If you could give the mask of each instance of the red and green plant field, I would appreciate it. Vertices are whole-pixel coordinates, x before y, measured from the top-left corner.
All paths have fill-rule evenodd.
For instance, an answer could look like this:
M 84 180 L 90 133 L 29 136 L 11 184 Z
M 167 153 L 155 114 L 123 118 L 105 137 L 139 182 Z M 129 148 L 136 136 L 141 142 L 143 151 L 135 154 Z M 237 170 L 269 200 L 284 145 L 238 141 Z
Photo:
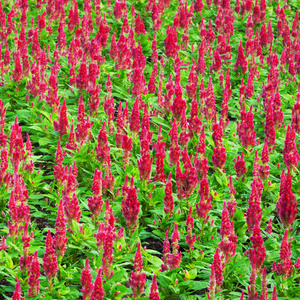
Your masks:
M 299 0 L 178 0 L 0 0 L 0 299 L 81 299 L 86 300 L 157 299 L 228 299 L 267 300 L 300 298 L 300 214 L 296 203 L 300 200 L 299 148 L 300 144 L 300 66 Z

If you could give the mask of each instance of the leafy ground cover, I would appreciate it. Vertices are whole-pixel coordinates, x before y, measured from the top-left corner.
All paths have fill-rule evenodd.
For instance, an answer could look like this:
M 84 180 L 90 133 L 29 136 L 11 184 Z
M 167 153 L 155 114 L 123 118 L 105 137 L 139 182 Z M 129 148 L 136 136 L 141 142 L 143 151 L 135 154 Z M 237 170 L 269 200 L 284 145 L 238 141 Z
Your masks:
M 298 2 L 236 0 L 178 1 L 162 0 L 136 1 L 64 0 L 0 1 L 0 113 L 0 151 L 1 155 L 0 186 L 0 299 L 199 299 L 296 299 L 299 294 L 300 243 L 297 204 L 300 189 L 298 165 L 299 160 L 300 104 L 300 52 Z

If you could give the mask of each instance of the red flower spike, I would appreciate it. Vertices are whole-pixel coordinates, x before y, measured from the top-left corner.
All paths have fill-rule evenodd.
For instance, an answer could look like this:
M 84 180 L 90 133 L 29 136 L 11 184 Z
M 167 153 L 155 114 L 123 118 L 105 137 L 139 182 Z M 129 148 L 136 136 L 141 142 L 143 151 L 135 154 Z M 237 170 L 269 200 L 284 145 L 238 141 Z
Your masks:
M 255 264 L 257 269 L 261 268 L 266 256 L 265 248 L 263 245 L 263 239 L 261 236 L 261 231 L 259 225 L 260 224 L 255 224 L 253 228 L 252 235 L 250 238 L 252 244 L 253 249 L 249 249 L 249 260 L 251 265 Z
M 67 129 L 69 126 L 68 120 L 67 117 L 67 107 L 64 99 L 63 105 L 59 107 L 58 112 L 59 115 L 58 120 L 53 122 L 54 130 L 59 132 L 60 136 L 67 134 Z
M 277 300 L 277 297 L 276 286 L 274 286 L 272 295 L 272 299 L 270 300 Z
M 210 121 L 214 120 L 216 113 L 215 98 L 213 86 L 212 81 L 212 79 L 210 75 L 206 94 L 204 110 L 205 116 L 207 120 L 207 121 L 212 122 Z
M 237 130 L 239 137 L 239 139 L 242 144 L 244 148 L 250 148 L 250 147 L 255 145 L 256 139 L 256 132 L 254 129 L 253 116 L 252 109 L 252 105 L 251 104 L 249 112 L 245 112 L 245 107 L 243 104 L 243 110 L 239 113 L 241 113 L 240 121 L 241 122 L 237 121 Z
M 134 269 L 137 273 L 141 271 L 142 271 L 143 267 L 143 261 L 141 253 L 141 246 L 139 241 L 137 244 L 137 249 L 135 254 L 134 263 Z
M 299 83 L 298 89 L 297 100 L 292 110 L 292 126 L 298 134 L 300 131 L 300 96 L 299 89 L 300 85 Z
M 131 119 L 129 129 L 130 127 L 131 132 L 136 135 L 140 130 L 140 120 L 139 107 L 139 103 L 137 98 L 134 103 L 131 115 Z
M 175 27 L 169 27 L 168 25 L 167 32 L 167 36 L 164 41 L 165 49 L 165 53 L 168 58 L 172 58 L 175 59 L 177 55 L 180 48 L 180 47 L 177 43 L 177 32 Z
M 260 44 L 262 48 L 267 46 L 267 35 L 266 26 L 265 22 L 263 22 L 261 27 L 260 36 Z
M 271 146 L 275 144 L 276 136 L 276 132 L 274 127 L 275 125 L 273 113 L 273 105 L 271 100 L 268 106 L 266 118 L 265 133 L 269 145 Z
M 247 70 L 247 62 L 244 55 L 242 43 L 240 40 L 240 44 L 238 48 L 238 54 L 234 69 L 236 73 L 238 69 L 238 66 L 241 66 L 242 72 L 245 74 Z
M 221 227 L 220 232 L 223 239 L 224 236 L 228 236 L 230 235 L 231 227 L 231 223 L 229 219 L 229 216 L 226 204 L 226 201 L 224 201 L 223 206 L 221 222 Z
M 279 200 L 277 202 L 276 206 L 277 212 L 284 227 L 285 228 L 289 227 L 292 224 L 296 217 L 297 213 L 297 202 L 293 193 L 292 192 L 292 178 L 291 173 L 289 168 L 286 176 L 284 176 L 284 169 L 281 177 L 280 192 Z
M 134 185 L 134 180 L 132 176 L 131 181 L 131 185 L 128 189 L 128 191 L 127 196 L 123 199 L 122 204 L 122 213 L 126 219 L 127 227 L 130 231 L 130 232 L 134 232 L 135 228 L 137 225 L 138 216 L 140 208 L 140 203 L 137 199 L 137 191 Z
M 259 297 L 259 300 L 268 300 L 268 294 L 267 281 L 266 274 L 267 276 L 266 270 L 266 266 L 262 269 L 261 274 L 262 272 L 262 293 Z
M 178 129 L 176 120 L 174 120 L 173 124 L 172 122 L 172 127 L 169 133 L 170 137 L 171 144 L 169 149 L 170 151 L 169 156 L 170 160 L 170 164 L 173 165 L 177 164 L 178 160 L 179 162 L 180 154 L 180 148 L 178 144 Z
M 161 267 L 164 269 L 169 269 L 167 268 L 168 260 L 168 256 L 170 252 L 170 244 L 168 234 L 169 236 L 169 227 L 168 227 L 165 234 L 165 238 L 163 244 L 163 255 L 162 259 L 164 263 L 165 264 Z
M 215 267 L 213 263 L 211 266 L 211 271 L 209 284 L 208 291 L 209 289 L 208 299 L 214 300 L 215 299 L 215 295 L 217 290 L 216 291 L 217 287 L 216 280 Z
M 48 280 L 51 285 L 52 279 L 52 278 L 56 276 L 58 269 L 57 257 L 54 248 L 53 250 L 53 246 L 52 239 L 50 230 L 49 228 L 48 233 L 46 238 L 45 247 L 46 248 L 43 260 L 43 267 L 45 274 L 48 279 Z
M 267 233 L 271 235 L 272 233 L 272 220 L 270 217 L 270 219 L 267 226 L 266 231 Z
M 141 35 L 141 34 L 145 35 L 146 34 L 144 25 L 143 21 L 140 16 L 140 14 L 138 14 L 137 18 L 135 20 L 135 32 L 137 36 Z
M 198 218 L 202 219 L 204 223 L 207 223 L 209 218 L 209 216 L 208 214 L 212 206 L 211 203 L 211 196 L 207 196 L 209 195 L 209 184 L 207 179 L 206 174 L 205 175 L 200 182 L 200 187 L 199 191 L 200 199 L 199 204 L 196 203 L 196 210 Z
M 99 268 L 94 284 L 93 290 L 91 296 L 90 300 L 103 300 L 103 297 L 105 293 L 103 287 L 102 279 L 101 274 L 101 268 Z M 88 299 L 90 298 L 85 298 Z
M 192 206 L 190 206 L 190 207 L 186 222 L 187 228 L 186 242 L 189 247 L 190 251 L 194 249 L 194 247 L 193 246 L 196 240 L 196 236 L 192 234 L 192 230 L 194 226 L 194 219 L 192 215 Z
M 155 150 L 156 148 L 156 158 L 157 156 L 156 165 L 156 174 L 154 178 L 153 177 L 153 181 L 158 181 L 165 182 L 166 175 L 164 172 L 164 159 L 166 155 L 165 154 L 165 143 L 162 142 L 162 141 L 161 124 L 159 127 L 159 131 L 156 144 L 155 142 L 154 145 Z
M 56 221 L 55 227 L 56 231 L 53 240 L 53 246 L 56 251 L 58 257 L 63 257 L 67 247 L 66 246 L 68 239 L 66 235 L 66 230 L 65 228 L 67 221 L 65 218 L 64 213 L 63 203 L 62 199 L 61 199 L 59 204 Z
M 250 282 L 250 286 L 248 286 L 248 298 L 249 300 L 253 300 L 257 299 L 256 285 L 257 272 L 255 260 L 255 256 L 254 258 L 254 261 L 251 267 Z
M 16 286 L 15 285 L 15 290 L 12 297 L 12 300 L 21 300 L 21 289 L 20 280 L 18 280 Z
M 221 259 L 219 255 L 219 248 L 217 248 L 215 253 L 214 256 L 213 263 L 212 263 L 214 267 L 215 272 L 216 284 L 216 290 L 217 290 L 222 286 L 223 280 L 223 271 L 221 263 Z
M 153 277 L 151 285 L 151 289 L 149 295 L 149 300 L 160 300 L 159 294 L 158 292 L 158 288 L 156 278 L 156 274 L 154 274 Z
M 182 116 L 186 109 L 186 102 L 182 97 L 182 88 L 179 84 L 175 86 L 175 97 L 172 105 L 171 106 L 171 110 L 174 118 L 177 121 L 181 120 Z
M 294 128 L 291 128 L 290 125 L 288 125 L 286 134 L 285 145 L 283 151 L 283 160 L 285 164 L 288 168 L 293 167 L 291 168 L 297 167 L 298 162 L 300 159 L 298 152 L 296 148 L 295 141 L 295 133 Z
M 173 252 L 168 254 L 168 265 L 171 270 L 179 267 L 180 265 L 182 254 L 182 253 L 178 251 L 179 247 L 179 243 L 178 245 L 179 239 L 180 237 L 179 236 L 178 227 L 176 222 L 174 222 L 174 228 L 173 233 L 171 238 L 172 242 L 172 246 Z
M 164 211 L 169 217 L 173 215 L 174 202 L 172 194 L 172 186 L 171 177 L 171 173 L 169 173 L 168 180 L 165 187 L 164 207 Z
M 274 261 L 273 264 L 273 268 L 272 270 L 276 272 L 279 276 L 283 276 L 284 280 L 285 280 L 292 275 L 293 267 L 291 260 L 291 253 L 292 255 L 291 248 L 291 242 L 288 242 L 288 236 L 287 238 L 288 233 L 288 229 L 286 229 L 283 237 L 280 249 L 280 261 L 276 266 Z
M 106 228 L 106 233 L 104 239 L 103 246 L 102 265 L 104 275 L 107 281 L 110 277 L 111 277 L 113 273 L 111 270 L 112 265 L 113 261 L 113 237 L 114 239 L 113 229 L 111 225 L 109 223 L 108 226 Z
M 37 255 L 38 251 L 36 250 L 34 257 L 31 263 L 30 268 L 28 272 L 29 276 L 28 279 L 28 283 L 29 287 L 28 294 L 29 297 L 34 297 L 38 295 L 39 293 L 39 284 L 40 270 L 40 266 Z

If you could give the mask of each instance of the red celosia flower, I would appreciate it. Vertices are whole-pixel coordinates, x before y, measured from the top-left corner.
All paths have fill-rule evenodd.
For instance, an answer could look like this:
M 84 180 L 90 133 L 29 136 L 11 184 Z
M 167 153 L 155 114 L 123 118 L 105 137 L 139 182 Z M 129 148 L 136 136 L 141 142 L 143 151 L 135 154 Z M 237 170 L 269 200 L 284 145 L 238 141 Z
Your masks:
M 187 199 L 190 197 L 194 190 L 198 182 L 198 180 L 196 172 L 195 167 L 192 166 L 191 160 L 187 152 L 187 147 L 185 147 L 181 154 L 182 156 L 182 162 L 183 162 L 185 170 L 183 174 L 182 172 L 178 161 L 177 165 L 176 172 L 177 192 L 178 198 L 183 199 L 183 198 Z
M 189 247 L 190 251 L 195 248 L 192 246 L 194 245 L 196 238 L 195 233 L 193 236 L 192 230 L 194 226 L 194 219 L 192 215 L 192 206 L 190 206 L 189 212 L 187 216 L 186 222 L 187 228 L 186 242 Z
M 102 172 L 99 170 L 95 169 L 94 174 L 92 187 L 93 195 L 91 198 L 88 198 L 88 206 L 91 212 L 92 218 L 94 220 L 96 220 L 99 216 L 101 212 L 103 207 L 102 192 L 103 181 L 102 176 Z
M 250 282 L 250 286 L 248 286 L 248 298 L 249 300 L 253 300 L 257 299 L 256 282 L 257 274 L 257 270 L 255 260 L 255 256 L 254 256 L 252 265 L 251 265 Z
M 289 227 L 292 224 L 296 217 L 297 213 L 297 202 L 293 193 L 292 192 L 292 178 L 291 173 L 289 168 L 286 177 L 285 174 L 284 170 L 282 171 L 280 189 L 280 194 L 279 199 L 276 205 L 277 211 L 281 220 L 282 223 L 285 228 Z
M 247 148 L 250 146 L 254 146 L 256 141 L 256 132 L 254 129 L 253 116 L 252 109 L 252 105 L 251 104 L 249 112 L 245 112 L 245 107 L 243 104 L 243 110 L 239 113 L 241 113 L 240 121 L 241 122 L 237 121 L 237 130 L 239 137 L 240 142 L 242 143 L 243 147 Z
M 279 276 L 283 276 L 284 279 L 286 279 L 292 275 L 293 267 L 291 259 L 291 242 L 288 242 L 288 229 L 286 229 L 283 237 L 280 249 L 280 262 L 275 265 L 275 262 L 273 262 L 273 268 L 272 270 L 276 272 Z
M 149 300 L 160 300 L 159 294 L 158 292 L 158 288 L 156 278 L 156 274 L 154 274 L 153 277 L 151 285 L 151 289 L 149 295 Z
M 204 110 L 205 115 L 206 119 L 210 122 L 213 120 L 216 114 L 215 97 L 213 88 L 212 79 L 210 75 L 206 94 Z
M 259 224 L 256 223 L 253 228 L 252 235 L 250 239 L 252 243 L 252 250 L 250 247 L 249 252 L 249 257 L 250 263 L 251 265 L 256 264 L 256 268 L 259 269 L 261 268 L 263 263 L 265 259 L 266 253 L 265 248 L 263 245 L 263 239 L 261 236 L 261 230 Z
M 53 246 L 52 239 L 50 230 L 49 228 L 48 233 L 46 238 L 45 247 L 45 252 L 43 260 L 43 268 L 46 276 L 48 279 L 50 287 L 52 282 L 53 277 L 55 277 L 57 273 L 58 269 L 57 257 L 54 248 L 53 250 Z
M 64 216 L 64 213 L 63 202 L 61 198 L 58 209 L 56 222 L 55 226 L 56 231 L 53 240 L 53 246 L 56 251 L 58 257 L 63 257 L 66 250 L 66 244 L 68 240 L 66 233 L 65 227 L 67 222 Z
M 103 300 L 103 297 L 105 293 L 103 287 L 102 279 L 101 274 L 101 268 L 99 268 L 94 284 L 93 290 L 91 296 L 90 300 Z M 86 299 L 90 299 L 88 298 L 86 297 Z
M 175 98 L 171 107 L 172 113 L 174 118 L 178 121 L 181 119 L 182 115 L 186 108 L 186 102 L 183 98 L 182 100 L 182 87 L 179 85 L 175 87 Z
M 143 21 L 140 16 L 140 14 L 138 14 L 137 18 L 135 20 L 135 32 L 138 37 L 141 34 L 145 35 L 146 34 L 144 25 Z
M 28 279 L 28 283 L 29 287 L 28 294 L 29 297 L 34 297 L 38 295 L 39 293 L 39 284 L 40 270 L 40 266 L 37 254 L 38 252 L 37 249 L 32 260 L 29 271 L 28 272 L 29 276 Z
M 111 225 L 109 223 L 108 226 L 106 228 L 106 234 L 104 238 L 103 245 L 102 264 L 103 272 L 106 279 L 107 280 L 112 276 L 112 272 L 111 269 L 113 261 L 113 237 L 114 239 L 113 229 Z M 99 290 L 96 292 L 99 293 Z M 97 298 L 96 298 L 94 299 L 99 299 Z M 94 289 L 95 291 L 95 286 Z
M 165 187 L 164 207 L 164 211 L 167 215 L 168 216 L 172 216 L 174 204 L 174 202 L 172 194 L 172 186 L 171 177 L 171 173 L 169 173 L 168 180 Z
M 58 121 L 55 121 L 53 122 L 54 130 L 59 132 L 60 136 L 61 135 L 67 134 L 67 129 L 69 125 L 67 117 L 67 107 L 64 99 L 63 105 L 59 107 L 58 112 L 59 116 L 58 117 Z
M 81 291 L 83 295 L 83 299 L 86 300 L 86 299 L 90 299 L 90 296 L 93 290 L 92 277 L 90 268 L 89 263 L 89 259 L 87 258 L 85 262 L 85 266 L 82 271 L 81 274 L 81 283 L 82 287 Z
M 266 26 L 265 22 L 263 22 L 261 27 L 260 36 L 260 43 L 261 47 L 266 47 L 267 45 L 267 35 Z
M 140 176 L 140 179 L 143 181 L 148 181 L 150 178 L 151 169 L 152 167 L 153 157 L 150 156 L 149 147 L 149 143 L 147 140 L 143 140 L 141 143 L 141 147 L 143 142 L 143 147 L 144 149 L 141 158 L 137 160 L 138 167 Z
M 180 48 L 180 47 L 177 43 L 177 32 L 175 27 L 169 27 L 168 25 L 167 32 L 167 36 L 164 41 L 165 49 L 165 53 L 168 58 L 172 58 L 175 59 Z
M 21 300 L 21 289 L 20 280 L 18 280 L 16 286 L 15 285 L 15 290 L 12 297 L 12 300 Z
M 209 196 L 209 185 L 205 172 L 205 174 L 201 181 L 200 182 L 200 190 L 199 188 L 200 201 L 198 205 L 196 202 L 196 210 L 198 218 L 200 218 L 205 223 L 207 223 L 209 218 L 209 216 L 208 214 L 212 206 L 211 203 L 211 196 Z
M 217 290 L 222 286 L 223 280 L 223 272 L 221 263 L 221 259 L 219 255 L 219 248 L 217 248 L 215 253 L 214 256 L 212 264 L 213 264 L 215 273 L 216 283 L 216 290 Z
M 167 257 L 168 265 L 171 270 L 179 267 L 180 265 L 182 254 L 182 253 L 178 251 L 179 249 L 179 236 L 178 227 L 176 222 L 174 222 L 174 230 L 171 238 L 172 242 L 172 246 L 173 252 L 168 254 L 168 259 Z
M 256 223 L 259 227 L 260 225 L 262 214 L 261 205 L 260 207 L 261 197 L 261 193 L 262 191 L 260 187 L 260 180 L 259 176 L 258 178 L 254 176 L 253 179 L 252 183 L 252 187 L 250 197 L 248 202 L 249 206 L 248 206 L 246 219 L 247 223 L 247 226 L 249 233 L 252 233 L 253 228 Z
M 238 54 L 234 69 L 236 73 L 239 65 L 240 66 L 242 70 L 243 73 L 246 73 L 247 69 L 247 62 L 244 55 L 242 43 L 240 40 L 240 44 L 238 48 Z
M 140 121 L 139 104 L 138 99 L 136 99 L 133 105 L 131 116 L 130 124 L 129 129 L 130 127 L 131 132 L 133 132 L 133 134 L 137 135 L 140 130 Z
M 226 150 L 224 146 L 221 145 L 223 144 L 218 144 L 218 146 L 213 148 L 212 161 L 215 168 L 218 169 L 223 170 L 224 166 L 225 166 L 226 158 Z
M 138 215 L 139 213 L 140 207 L 140 203 L 137 199 L 137 191 L 134 185 L 134 179 L 132 176 L 130 187 L 128 188 L 128 192 L 126 197 L 122 200 L 122 207 L 121 211 L 125 218 L 126 219 L 127 227 L 130 231 L 131 232 L 133 232 L 137 226 Z
M 295 141 L 295 130 L 288 125 L 286 135 L 285 143 L 283 151 L 283 160 L 285 164 L 288 168 L 296 168 L 299 160 L 300 160 L 300 157 L 296 148 Z
M 129 279 L 129 284 L 131 288 L 133 291 L 135 298 L 137 298 L 143 293 L 145 285 L 146 279 L 146 274 L 141 272 L 143 269 L 143 263 L 141 253 L 141 246 L 139 242 L 137 244 L 137 249 L 134 260 L 134 270 L 135 271 L 131 272 L 131 275 Z
M 234 168 L 236 172 L 237 180 L 244 174 L 248 171 L 247 170 L 245 166 L 245 162 L 243 156 L 244 156 L 243 152 L 240 157 L 239 154 L 236 159 L 234 157 L 234 161 L 235 163 Z
M 165 182 L 166 175 L 164 172 L 164 159 L 166 155 L 165 154 L 165 144 L 162 140 L 161 125 L 159 127 L 159 131 L 156 144 L 155 142 L 154 145 L 155 150 L 156 148 L 156 158 L 157 156 L 156 163 L 156 174 L 153 179 L 153 181 L 160 181 Z

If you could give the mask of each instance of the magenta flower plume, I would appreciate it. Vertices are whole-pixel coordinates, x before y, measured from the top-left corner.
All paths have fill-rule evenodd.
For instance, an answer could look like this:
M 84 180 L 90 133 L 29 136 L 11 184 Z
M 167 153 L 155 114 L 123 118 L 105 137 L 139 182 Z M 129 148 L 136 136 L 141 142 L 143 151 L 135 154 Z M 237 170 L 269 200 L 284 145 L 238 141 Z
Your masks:
M 237 72 L 239 65 L 241 68 L 243 73 L 246 73 L 247 69 L 247 62 L 244 55 L 243 48 L 241 40 L 238 49 L 238 54 L 236 62 L 234 68 L 235 72 Z
M 174 120 L 173 124 L 172 122 L 172 127 L 169 133 L 170 137 L 170 140 L 171 144 L 169 149 L 170 151 L 169 156 L 171 165 L 177 164 L 178 161 L 180 156 L 180 148 L 178 142 L 178 128 L 176 120 Z
M 58 112 L 58 121 L 54 121 L 53 124 L 55 132 L 56 131 L 58 131 L 61 136 L 65 134 L 67 134 L 67 129 L 69 126 L 68 120 L 67 117 L 67 107 L 64 99 L 63 105 L 59 107 Z
M 192 231 L 194 226 L 194 219 L 192 215 L 192 206 L 190 206 L 189 212 L 187 216 L 186 222 L 187 228 L 186 242 L 189 247 L 190 251 L 194 249 L 194 247 L 193 246 L 196 240 L 196 236 L 194 235 Z
M 56 228 L 55 226 L 56 231 L 53 240 L 53 246 L 56 251 L 58 257 L 63 257 L 67 247 L 66 246 L 68 239 L 66 235 L 66 229 L 65 229 L 67 221 L 65 218 L 64 213 L 63 203 L 62 199 L 61 199 L 59 204 L 56 221 Z
M 92 187 L 93 195 L 92 197 L 88 198 L 88 206 L 91 212 L 92 219 L 95 220 L 98 218 L 103 208 L 102 190 L 103 186 L 102 172 L 99 170 L 95 169 L 94 174 Z
M 205 223 L 207 223 L 209 219 L 209 215 L 208 214 L 212 206 L 211 203 L 211 196 L 209 196 L 209 182 L 208 182 L 206 174 L 205 175 L 200 182 L 200 187 L 199 192 L 200 200 L 198 204 L 196 202 L 196 210 L 198 218 L 199 218 Z
M 12 297 L 12 300 L 21 300 L 21 289 L 20 280 L 18 280 L 16 286 L 15 285 L 15 290 Z
M 208 289 L 209 291 L 208 298 L 213 300 L 215 299 L 216 289 L 217 285 L 216 287 L 216 280 L 215 267 L 213 263 L 211 266 L 211 271 L 209 285 Z
M 160 300 L 159 294 L 158 292 L 158 288 L 157 283 L 156 276 L 154 273 L 151 285 L 151 289 L 149 295 L 149 300 Z
M 285 229 L 286 228 L 288 227 L 292 224 L 296 217 L 297 213 L 297 202 L 293 193 L 292 192 L 292 177 L 290 172 L 289 168 L 286 177 L 285 174 L 284 170 L 282 171 L 280 189 L 280 194 L 279 199 L 276 205 L 276 208 L 279 215 L 281 221 Z
M 260 227 L 260 224 L 262 216 L 262 212 L 260 204 L 261 200 L 261 194 L 259 185 L 260 183 L 260 178 L 257 178 L 253 177 L 252 186 L 252 187 L 248 203 L 249 205 L 247 211 L 246 219 L 247 223 L 247 226 L 249 233 L 252 233 L 253 228 L 256 223 Z
M 296 168 L 299 160 L 300 160 L 300 157 L 296 148 L 295 139 L 295 130 L 288 125 L 286 135 L 285 143 L 283 151 L 283 160 L 285 164 L 288 168 Z
M 29 286 L 28 295 L 30 297 L 34 297 L 38 295 L 39 293 L 39 285 L 40 269 L 40 265 L 38 259 L 37 253 L 38 251 L 36 249 L 33 260 L 32 260 L 28 274 L 29 274 L 28 281 Z
M 179 250 L 179 241 L 180 235 L 179 237 L 178 227 L 176 222 L 174 222 L 174 228 L 173 233 L 171 238 L 172 242 L 172 246 L 173 252 L 168 254 L 168 265 L 170 269 L 174 269 L 179 267 L 180 265 L 182 254 Z
M 103 297 L 105 293 L 103 289 L 103 286 L 101 274 L 101 268 L 99 268 L 94 284 L 93 290 L 91 296 L 90 300 L 103 300 Z
M 130 125 L 129 127 L 131 132 L 135 135 L 137 135 L 140 130 L 140 121 L 139 104 L 138 99 L 136 99 L 134 103 L 131 115 Z
M 164 207 L 164 211 L 169 217 L 173 215 L 174 202 L 172 194 L 172 186 L 171 177 L 171 173 L 169 173 L 168 180 L 165 187 Z
M 89 264 L 89 259 L 87 258 L 85 262 L 85 266 L 81 273 L 81 283 L 82 287 L 81 291 L 83 296 L 83 300 L 87 300 L 90 299 L 90 296 L 93 290 L 92 278 L 91 271 Z
M 134 232 L 135 228 L 137 225 L 138 216 L 140 209 L 140 203 L 137 199 L 137 191 L 134 185 L 134 179 L 132 176 L 131 180 L 131 184 L 129 188 L 128 187 L 128 192 L 126 196 L 123 200 L 122 203 L 122 207 L 121 211 L 125 218 L 126 219 L 127 227 L 130 231 L 130 232 Z
M 220 255 L 219 254 L 219 248 L 217 248 L 215 254 L 214 253 L 213 263 L 212 263 L 214 267 L 216 282 L 216 287 L 217 291 L 222 285 L 223 281 L 223 272 Z
M 291 259 L 291 253 L 292 255 L 291 248 L 291 242 L 288 242 L 288 229 L 286 229 L 283 237 L 280 249 L 280 262 L 276 264 L 273 261 L 273 268 L 272 270 L 276 272 L 279 276 L 283 276 L 284 279 L 286 279 L 292 275 L 293 267 L 293 265 Z
M 139 242 L 137 244 L 137 249 L 134 260 L 134 270 L 131 274 L 129 280 L 129 284 L 131 288 L 133 291 L 134 297 L 137 298 L 141 296 L 143 292 L 145 287 L 146 277 L 146 273 L 142 273 L 143 267 L 143 263 L 141 253 L 141 246 Z
M 48 279 L 50 286 L 52 281 L 52 280 L 56 275 L 58 270 L 58 266 L 56 253 L 54 249 L 53 248 L 53 244 L 50 230 L 49 228 L 48 233 L 46 238 L 45 247 L 45 252 L 43 260 L 43 267 L 45 274 Z
M 263 239 L 261 236 L 261 230 L 259 225 L 255 224 L 253 228 L 252 235 L 250 239 L 252 243 L 252 250 L 250 247 L 249 252 L 249 260 L 251 265 L 256 264 L 256 268 L 259 269 L 261 268 L 263 263 L 265 259 L 266 253 L 265 248 L 263 245 Z

